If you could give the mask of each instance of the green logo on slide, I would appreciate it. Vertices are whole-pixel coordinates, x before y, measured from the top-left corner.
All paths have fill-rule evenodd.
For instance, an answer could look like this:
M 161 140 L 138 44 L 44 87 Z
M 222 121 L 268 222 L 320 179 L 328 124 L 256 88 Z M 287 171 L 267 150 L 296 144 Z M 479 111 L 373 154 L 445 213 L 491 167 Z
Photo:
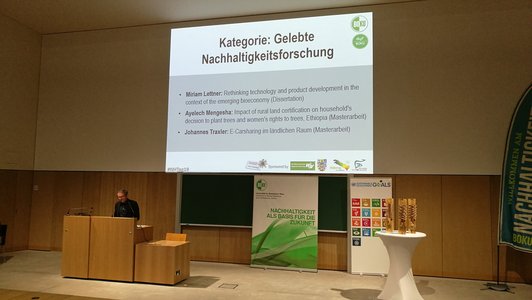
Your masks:
M 314 171 L 316 166 L 315 162 L 311 161 L 291 161 L 290 164 L 290 170 L 297 171 Z
M 267 182 L 263 179 L 259 179 L 256 183 L 256 188 L 261 191 L 262 191 L 266 190 L 267 186 Z
M 357 32 L 363 32 L 368 26 L 368 20 L 363 16 L 357 16 L 352 20 L 351 25 L 354 31 L 355 30 Z
M 368 37 L 363 34 L 357 34 L 353 39 L 353 41 L 352 42 L 354 47 L 358 49 L 362 49 L 366 47 L 368 44 Z

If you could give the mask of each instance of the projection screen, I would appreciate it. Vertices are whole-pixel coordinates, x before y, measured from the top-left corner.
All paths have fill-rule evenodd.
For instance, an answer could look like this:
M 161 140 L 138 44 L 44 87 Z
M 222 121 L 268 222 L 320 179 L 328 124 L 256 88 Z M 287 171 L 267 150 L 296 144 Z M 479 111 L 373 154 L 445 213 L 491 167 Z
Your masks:
M 367 13 L 350 14 L 172 29 L 171 36 L 166 165 L 166 172 L 291 173 L 345 173 L 362 174 L 373 173 L 373 58 L 372 13 Z

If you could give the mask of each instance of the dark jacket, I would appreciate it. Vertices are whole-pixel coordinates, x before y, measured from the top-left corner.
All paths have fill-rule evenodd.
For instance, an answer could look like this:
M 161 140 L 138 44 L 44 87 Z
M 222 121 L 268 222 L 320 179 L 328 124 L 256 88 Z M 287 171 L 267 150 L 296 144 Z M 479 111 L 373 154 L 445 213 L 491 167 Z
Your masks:
M 140 213 L 138 204 L 135 200 L 128 199 L 124 202 L 118 201 L 115 204 L 115 208 L 113 216 L 116 217 L 133 217 L 137 219 L 138 221 L 140 218 Z

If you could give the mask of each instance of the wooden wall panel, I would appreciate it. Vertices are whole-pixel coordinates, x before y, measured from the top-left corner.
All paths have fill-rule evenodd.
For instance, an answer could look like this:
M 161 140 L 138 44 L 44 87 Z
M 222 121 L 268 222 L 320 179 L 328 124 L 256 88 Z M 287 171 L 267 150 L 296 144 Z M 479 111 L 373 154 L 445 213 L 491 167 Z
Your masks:
M 98 214 L 95 213 L 95 215 L 106 216 L 112 216 L 114 209 L 114 205 L 117 200 L 116 194 L 118 189 L 122 188 L 122 186 L 117 186 L 114 179 L 115 177 L 115 172 L 101 172 L 100 191 L 98 210 Z
M 441 184 L 441 176 L 431 175 L 397 175 L 395 183 L 395 198 L 417 198 L 417 230 L 426 233 L 427 237 L 420 242 L 413 255 L 412 264 L 413 274 L 418 275 L 442 276 L 442 213 Z
M 16 191 L 11 188 L 16 185 L 16 173 L 12 171 L 8 171 L 0 170 L 0 202 L 1 206 L 0 213 L 0 222 L 3 224 L 11 224 L 10 222 L 14 215 Z
M 124 187 L 130 191 L 129 196 L 138 201 L 141 211 L 141 219 L 138 223 L 154 225 L 157 234 L 156 239 L 163 239 L 164 233 L 174 231 L 175 226 L 176 186 L 177 182 L 175 174 L 155 173 L 120 172 L 35 172 L 35 184 L 39 186 L 39 190 L 33 192 L 32 216 L 29 230 L 32 242 L 30 249 L 47 250 L 59 250 L 62 246 L 62 224 L 63 216 L 71 207 L 94 207 L 93 215 L 112 216 L 117 190 Z M 17 186 L 6 179 L 1 179 L 5 186 Z M 31 182 L 28 186 L 31 193 Z M 148 190 L 150 195 L 148 200 Z
M 177 176 L 176 174 L 154 173 L 149 173 L 147 179 L 147 186 L 145 212 L 143 213 L 145 217 L 145 224 L 152 225 L 154 226 L 154 231 L 153 236 L 154 240 L 159 240 L 164 239 L 167 232 L 175 232 L 176 208 L 176 196 Z
M 29 226 L 30 222 L 31 196 L 31 190 L 33 179 L 33 171 L 22 171 L 0 170 L 0 224 L 7 224 L 7 233 L 5 245 L 3 247 L 2 251 L 12 251 L 28 249 Z
M 94 207 L 94 215 L 108 216 L 112 214 L 117 190 L 123 187 L 129 189 L 131 198 L 137 200 L 141 208 L 141 223 L 154 225 L 156 239 L 163 239 L 164 233 L 173 231 L 177 215 L 178 182 L 176 174 L 125 172 L 84 172 L 0 171 L 0 221 L 8 224 L 8 249 L 30 249 L 47 250 L 60 248 L 62 224 L 59 220 L 68 208 L 80 203 L 78 207 Z M 413 197 L 418 198 L 418 229 L 429 236 L 419 244 L 413 259 L 413 270 L 416 275 L 438 276 L 484 280 L 494 280 L 496 269 L 496 253 L 499 192 L 499 176 L 394 175 L 394 198 Z M 214 261 L 248 264 L 250 259 L 251 229 L 183 226 L 182 232 L 187 234 L 191 243 L 191 260 Z M 318 233 L 318 269 L 347 270 L 347 248 L 345 234 L 331 233 Z M 501 246 L 500 278 L 512 282 L 531 282 L 532 259 L 530 255 Z M 32 191 L 33 184 L 38 185 L 38 190 Z
M 206 227 L 192 226 L 183 226 L 183 231 L 191 242 L 191 260 L 210 261 L 247 264 L 250 264 L 251 238 L 251 229 L 245 228 Z M 318 236 L 318 269 L 343 270 L 347 270 L 347 241 L 345 233 L 328 233 L 320 232 Z
M 347 270 L 347 233 L 338 233 L 318 232 L 318 269 L 338 270 L 345 271 Z
M 505 273 L 502 277 L 509 282 L 524 282 L 532 285 L 532 254 L 516 250 L 510 247 L 503 246 L 502 248 L 506 248 L 505 255 L 505 263 L 506 268 Z
M 220 241 L 219 260 L 220 262 L 235 263 L 246 264 L 250 264 L 251 260 L 251 243 L 252 233 L 251 228 L 220 228 Z
M 187 239 L 191 242 L 190 249 L 190 260 L 206 261 L 210 261 L 219 262 L 220 234 L 220 229 L 217 227 L 204 227 L 182 226 L 182 233 L 187 233 Z
M 109 216 L 113 214 L 114 210 L 114 205 L 117 200 L 116 193 L 119 189 L 124 188 L 130 191 L 128 197 L 138 202 L 140 211 L 140 217 L 139 224 L 146 224 L 144 213 L 146 210 L 146 193 L 148 172 L 101 172 L 100 199 L 100 207 L 99 205 L 100 215 Z
M 34 173 L 34 185 L 36 188 L 32 194 L 32 200 L 29 237 L 29 249 L 36 250 L 50 250 L 52 245 L 51 239 L 53 230 L 52 226 L 53 206 L 54 201 L 53 201 L 55 185 L 55 176 L 56 172 L 39 171 Z
M 110 216 L 111 214 L 107 212 L 109 214 L 104 214 L 104 210 L 100 208 L 101 201 L 100 200 L 101 178 L 101 172 L 83 172 L 83 186 L 81 206 L 88 209 L 92 209 L 92 214 L 95 215 L 104 216 L 102 215 Z
M 500 201 L 499 197 L 500 181 L 501 176 L 490 176 L 490 202 L 491 224 L 491 233 L 492 257 L 492 276 L 491 280 L 497 280 L 497 263 L 499 263 L 499 280 L 506 280 L 505 274 L 506 264 L 504 259 L 506 256 L 505 247 L 498 248 L 501 253 L 498 253 L 497 249 L 498 239 L 498 231 L 499 207 Z M 497 259 L 497 255 L 499 255 L 499 262 Z
M 17 173 L 14 171 L 0 171 L 0 224 L 4 224 L 7 225 L 6 239 L 4 248 L 5 250 L 10 249 L 13 247 L 14 236 L 13 229 L 16 221 L 15 217 L 16 213 L 16 193 Z
M 82 208 L 83 182 L 83 172 L 55 172 L 54 177 L 55 175 L 53 199 L 52 227 L 51 250 L 62 250 L 63 221 L 65 214 L 72 208 Z
M 447 277 L 491 280 L 492 274 L 491 216 L 490 197 L 490 180 L 488 176 L 442 176 L 442 194 L 443 244 L 442 248 L 443 258 L 443 276 Z
M 10 230 L 13 234 L 13 240 L 11 250 L 23 250 L 28 249 L 28 243 L 29 235 L 32 194 L 33 176 L 33 171 L 17 171 L 15 214 L 15 223 Z

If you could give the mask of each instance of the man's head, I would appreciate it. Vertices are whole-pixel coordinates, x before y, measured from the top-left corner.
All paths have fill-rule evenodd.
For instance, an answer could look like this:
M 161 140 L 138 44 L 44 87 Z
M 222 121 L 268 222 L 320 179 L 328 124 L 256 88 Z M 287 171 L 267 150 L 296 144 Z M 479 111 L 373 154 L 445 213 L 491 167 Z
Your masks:
M 124 202 L 128 199 L 128 191 L 125 189 L 119 189 L 117 193 L 117 197 L 119 201 Z

